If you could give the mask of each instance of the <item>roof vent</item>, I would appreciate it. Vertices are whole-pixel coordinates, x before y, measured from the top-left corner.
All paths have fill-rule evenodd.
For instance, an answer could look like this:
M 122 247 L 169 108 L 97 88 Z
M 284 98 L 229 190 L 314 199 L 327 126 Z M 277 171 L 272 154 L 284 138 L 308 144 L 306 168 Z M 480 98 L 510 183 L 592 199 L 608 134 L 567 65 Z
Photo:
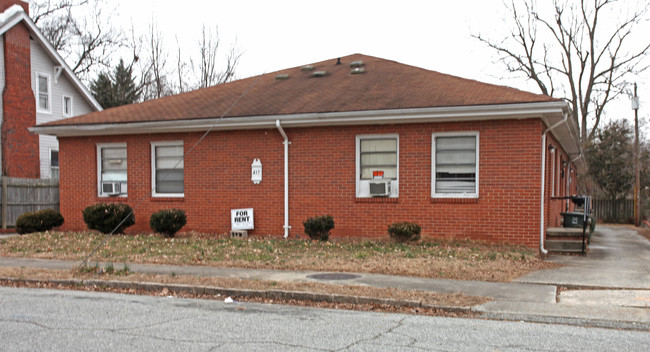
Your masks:
M 356 67 L 351 69 L 351 74 L 360 74 L 365 73 L 365 69 L 362 67 Z
M 350 67 L 354 67 L 352 68 L 364 66 L 364 64 L 362 60 L 357 60 L 359 61 L 354 61 L 350 63 Z
M 336 64 L 336 65 L 340 65 L 341 63 L 341 58 L 338 58 Z
M 289 78 L 289 74 L 279 74 L 275 76 L 275 79 L 278 80 L 285 80 Z
M 310 71 L 314 70 L 314 66 L 312 65 L 307 65 L 302 67 L 301 66 L 301 71 Z
M 328 73 L 325 71 L 314 71 L 312 75 L 314 76 L 312 77 L 323 77 Z

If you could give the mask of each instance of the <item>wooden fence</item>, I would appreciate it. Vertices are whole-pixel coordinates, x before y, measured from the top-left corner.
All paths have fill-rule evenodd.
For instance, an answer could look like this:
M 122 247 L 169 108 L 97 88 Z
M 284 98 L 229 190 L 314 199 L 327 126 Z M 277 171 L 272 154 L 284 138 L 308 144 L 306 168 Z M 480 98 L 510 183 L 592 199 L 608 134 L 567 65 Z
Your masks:
M 597 220 L 604 220 L 608 222 L 626 222 L 634 218 L 634 201 L 631 199 L 624 199 L 615 201 L 609 200 L 596 200 L 594 199 L 592 204 L 593 206 L 593 212 Z
M 2 229 L 6 229 L 9 227 L 14 227 L 17 219 L 23 213 L 49 208 L 59 211 L 59 184 L 58 179 L 51 180 L 45 179 L 31 179 L 4 177 L 0 176 L 2 187 L 0 190 L 0 206 Z

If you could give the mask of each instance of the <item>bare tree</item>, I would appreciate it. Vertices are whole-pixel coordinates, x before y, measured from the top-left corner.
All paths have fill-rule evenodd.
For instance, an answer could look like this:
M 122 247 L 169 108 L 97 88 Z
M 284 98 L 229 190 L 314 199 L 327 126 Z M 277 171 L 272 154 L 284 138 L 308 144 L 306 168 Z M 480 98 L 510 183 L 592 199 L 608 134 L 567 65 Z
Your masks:
M 145 99 L 149 99 L 158 98 L 169 95 L 174 94 L 174 90 L 170 86 L 168 77 L 169 73 L 167 66 L 167 60 L 168 54 L 165 48 L 164 41 L 162 33 L 158 30 L 157 23 L 153 20 L 149 28 L 149 33 L 147 39 L 148 66 L 143 76 L 147 76 L 148 86 L 147 93 Z
M 198 79 L 198 88 L 202 88 L 227 82 L 234 78 L 234 74 L 240 58 L 242 54 L 235 46 L 231 47 L 225 59 L 225 67 L 223 71 L 219 72 L 217 70 L 218 51 L 220 44 L 218 29 L 214 33 L 210 30 L 206 30 L 205 24 L 202 29 L 202 35 L 198 43 L 199 49 L 199 57 L 197 65 L 192 64 Z
M 647 20 L 649 5 L 645 1 L 627 6 L 621 0 L 563 0 L 543 1 L 545 5 L 552 3 L 553 7 L 548 14 L 533 0 L 509 0 L 505 5 L 508 10 L 509 21 L 514 27 L 504 40 L 491 40 L 480 34 L 473 36 L 497 51 L 509 72 L 523 75 L 537 85 L 543 94 L 565 98 L 571 103 L 574 119 L 581 121 L 581 138 L 583 143 L 592 139 L 601 120 L 606 105 L 624 92 L 629 83 L 626 78 L 649 68 L 645 59 L 650 51 L 650 40 L 643 36 L 635 36 L 638 25 Z
M 182 50 L 177 37 L 176 36 L 177 50 L 177 63 L 176 72 L 178 80 L 178 92 L 181 93 L 187 91 L 187 84 L 185 79 L 188 66 L 187 62 L 183 61 L 182 56 Z
M 90 73 L 96 69 L 109 67 L 113 51 L 125 45 L 125 38 L 123 32 L 118 28 L 112 25 L 111 13 L 101 6 L 97 0 L 61 0 L 57 1 L 45 0 L 31 1 L 31 18 L 58 52 L 60 52 L 74 72 L 78 75 L 87 78 Z M 86 17 L 78 14 L 79 13 L 87 13 Z

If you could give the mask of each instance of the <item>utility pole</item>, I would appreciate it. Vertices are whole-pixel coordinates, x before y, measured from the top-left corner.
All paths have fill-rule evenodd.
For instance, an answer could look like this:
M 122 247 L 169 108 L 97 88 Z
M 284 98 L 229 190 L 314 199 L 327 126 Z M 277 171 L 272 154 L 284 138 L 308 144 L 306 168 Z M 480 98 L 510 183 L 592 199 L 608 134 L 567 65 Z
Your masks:
M 634 87 L 634 96 L 632 99 L 632 108 L 635 114 L 635 180 L 634 203 L 634 222 L 637 227 L 640 225 L 640 192 L 641 194 L 640 185 L 640 157 L 639 136 L 638 115 L 639 103 L 639 99 L 637 95 L 637 85 L 635 82 Z

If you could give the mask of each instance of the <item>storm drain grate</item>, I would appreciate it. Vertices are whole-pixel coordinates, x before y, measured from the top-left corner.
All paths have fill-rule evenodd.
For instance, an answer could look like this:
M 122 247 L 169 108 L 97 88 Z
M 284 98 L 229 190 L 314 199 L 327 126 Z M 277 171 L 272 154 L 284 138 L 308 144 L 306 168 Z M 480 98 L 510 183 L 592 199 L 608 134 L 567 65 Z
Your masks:
M 321 280 L 350 280 L 360 278 L 361 276 L 359 275 L 343 273 L 326 273 L 322 274 L 315 274 L 307 276 L 307 278 Z

